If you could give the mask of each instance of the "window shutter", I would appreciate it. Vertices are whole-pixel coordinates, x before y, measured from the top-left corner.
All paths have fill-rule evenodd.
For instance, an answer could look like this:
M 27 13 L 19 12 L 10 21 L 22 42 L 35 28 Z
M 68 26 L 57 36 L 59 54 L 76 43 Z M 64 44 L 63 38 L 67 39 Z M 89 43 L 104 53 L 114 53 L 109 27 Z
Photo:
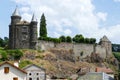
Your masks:
M 4 73 L 9 73 L 9 67 L 4 67 Z
M 18 80 L 18 78 L 16 77 L 14 77 L 13 80 Z

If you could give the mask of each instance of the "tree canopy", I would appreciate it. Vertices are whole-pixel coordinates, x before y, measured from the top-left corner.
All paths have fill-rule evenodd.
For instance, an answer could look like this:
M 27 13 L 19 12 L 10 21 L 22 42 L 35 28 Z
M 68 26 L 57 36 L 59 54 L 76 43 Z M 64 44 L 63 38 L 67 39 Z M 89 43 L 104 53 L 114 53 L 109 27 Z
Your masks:
M 5 39 L 0 38 L 0 47 L 6 47 L 8 44 L 9 39 L 6 37 L 3 38 Z
M 40 20 L 40 35 L 38 36 L 43 37 L 47 37 L 47 31 L 46 24 L 46 20 L 44 14 L 45 13 L 43 13 Z
M 85 37 L 81 34 L 78 34 L 73 37 L 73 41 L 76 43 L 83 43 L 92 44 L 96 43 L 96 39 L 94 38 L 83 38 Z

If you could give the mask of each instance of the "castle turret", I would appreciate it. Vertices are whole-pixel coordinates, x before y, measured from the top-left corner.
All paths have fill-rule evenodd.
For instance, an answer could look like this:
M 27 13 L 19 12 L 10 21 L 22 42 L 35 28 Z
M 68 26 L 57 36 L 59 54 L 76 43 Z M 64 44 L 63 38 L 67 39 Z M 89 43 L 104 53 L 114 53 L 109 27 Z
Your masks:
M 20 22 L 21 19 L 21 15 L 20 17 L 19 13 L 17 6 L 11 17 L 11 24 L 15 24 L 19 22 Z
M 101 46 L 106 48 L 106 57 L 109 57 L 112 53 L 112 47 L 111 42 L 106 36 L 102 36 L 104 37 L 100 39 L 100 44 Z
M 11 17 L 11 22 L 9 26 L 9 47 L 10 49 L 14 49 L 15 47 L 16 33 L 16 26 L 15 28 L 16 23 L 20 22 L 21 18 L 21 15 L 20 17 L 19 13 L 17 6 Z
M 37 21 L 34 14 L 33 13 L 32 19 L 30 25 L 30 48 L 32 49 L 36 49 L 37 37 Z

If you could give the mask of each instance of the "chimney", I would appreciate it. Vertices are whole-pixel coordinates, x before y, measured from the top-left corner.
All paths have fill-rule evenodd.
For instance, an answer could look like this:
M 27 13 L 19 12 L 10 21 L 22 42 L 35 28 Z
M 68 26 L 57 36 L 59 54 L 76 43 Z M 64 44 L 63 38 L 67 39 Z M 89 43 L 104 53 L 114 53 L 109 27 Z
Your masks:
M 19 67 L 19 63 L 18 62 L 14 62 L 14 66 Z

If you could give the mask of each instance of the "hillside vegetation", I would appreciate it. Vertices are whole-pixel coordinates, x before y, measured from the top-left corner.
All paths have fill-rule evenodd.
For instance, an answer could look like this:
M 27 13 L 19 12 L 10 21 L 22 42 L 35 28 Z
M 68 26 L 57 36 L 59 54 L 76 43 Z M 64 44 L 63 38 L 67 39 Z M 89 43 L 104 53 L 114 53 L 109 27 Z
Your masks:
M 92 70 L 90 71 L 94 71 L 97 65 L 98 66 L 102 66 L 100 65 L 107 66 L 109 65 L 106 62 L 100 63 L 89 63 L 85 61 L 86 62 L 75 62 L 74 58 L 74 54 L 72 50 L 56 49 L 52 49 L 48 51 L 31 50 L 30 49 L 14 50 L 5 50 L 2 48 L 0 48 L 0 56 L 1 54 L 0 60 L 3 61 L 7 61 L 5 60 L 9 61 L 14 62 L 12 61 L 20 60 L 19 67 L 22 68 L 30 64 L 35 64 L 40 66 L 46 69 L 46 72 L 50 77 L 55 78 L 67 78 L 74 74 L 76 74 L 77 71 L 81 68 L 86 68 Z M 110 65 L 113 69 L 116 68 L 112 65 Z
M 120 52 L 113 52 L 113 55 L 116 57 L 114 58 L 118 58 L 117 59 L 120 63 Z

